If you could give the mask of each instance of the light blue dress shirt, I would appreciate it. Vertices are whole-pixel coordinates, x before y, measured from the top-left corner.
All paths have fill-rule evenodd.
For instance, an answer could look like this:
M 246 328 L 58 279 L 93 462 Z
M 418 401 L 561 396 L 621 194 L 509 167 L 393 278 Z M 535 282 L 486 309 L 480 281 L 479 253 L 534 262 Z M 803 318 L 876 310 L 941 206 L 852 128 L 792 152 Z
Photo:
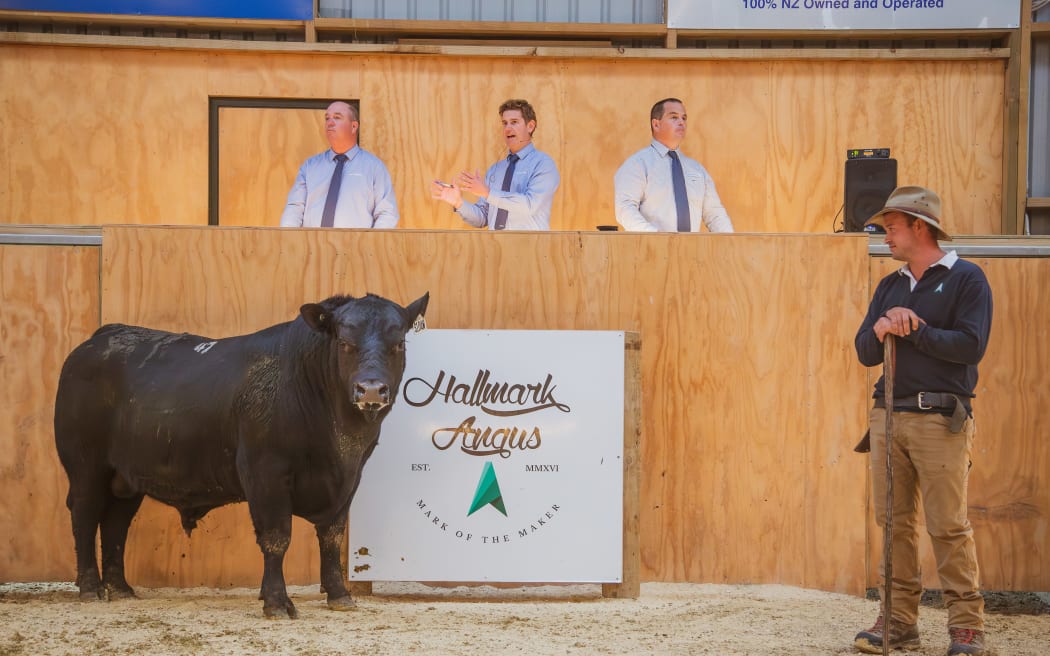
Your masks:
M 671 172 L 671 162 L 667 147 L 654 139 L 650 146 L 630 156 L 616 173 L 614 179 L 616 220 L 628 231 L 677 231 L 677 214 Z M 732 223 L 718 195 L 712 178 L 698 162 L 677 151 L 684 171 L 690 211 L 691 231 L 698 232 L 702 221 L 711 232 L 733 232 Z
M 343 168 L 341 185 L 334 215 L 334 228 L 395 228 L 399 220 L 399 214 L 390 176 L 388 170 L 379 158 L 356 145 L 345 153 L 348 159 Z M 287 197 L 287 204 L 280 221 L 281 227 L 320 227 L 325 203 L 332 176 L 336 166 L 335 152 L 331 149 L 305 160 Z
M 465 202 L 456 211 L 469 225 L 494 229 L 496 213 L 500 209 L 507 209 L 508 215 L 505 230 L 549 230 L 551 209 L 554 195 L 560 183 L 560 176 L 552 158 L 537 149 L 531 143 L 516 153 L 520 159 L 516 164 L 509 191 L 501 191 L 503 180 L 509 163 L 506 157 L 491 166 L 485 175 L 486 185 L 491 189 L 487 198 L 480 198 L 474 203 Z

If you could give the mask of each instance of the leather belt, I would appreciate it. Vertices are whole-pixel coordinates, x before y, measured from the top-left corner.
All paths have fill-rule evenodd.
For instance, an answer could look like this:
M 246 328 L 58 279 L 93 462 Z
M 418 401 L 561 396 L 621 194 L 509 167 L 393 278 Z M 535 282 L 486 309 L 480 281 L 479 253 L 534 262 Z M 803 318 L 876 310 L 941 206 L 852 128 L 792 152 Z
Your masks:
M 945 415 L 950 412 L 951 419 L 950 430 L 954 433 L 960 432 L 966 420 L 970 415 L 965 403 L 958 395 L 950 393 L 920 392 L 914 395 L 894 398 L 894 410 L 905 410 L 938 411 Z M 885 408 L 885 397 L 875 399 L 874 408 Z

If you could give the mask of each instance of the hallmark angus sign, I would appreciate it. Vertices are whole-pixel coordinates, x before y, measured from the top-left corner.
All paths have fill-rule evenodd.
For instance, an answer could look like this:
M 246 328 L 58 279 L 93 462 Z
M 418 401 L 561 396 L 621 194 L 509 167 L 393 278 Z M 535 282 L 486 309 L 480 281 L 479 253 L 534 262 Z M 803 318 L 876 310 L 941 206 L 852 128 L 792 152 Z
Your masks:
M 350 512 L 349 577 L 355 580 L 558 582 L 621 582 L 622 571 L 624 403 L 624 332 L 587 331 L 498 331 L 430 330 L 407 336 L 410 355 L 395 407 L 385 421 L 383 436 L 364 471 L 359 494 Z

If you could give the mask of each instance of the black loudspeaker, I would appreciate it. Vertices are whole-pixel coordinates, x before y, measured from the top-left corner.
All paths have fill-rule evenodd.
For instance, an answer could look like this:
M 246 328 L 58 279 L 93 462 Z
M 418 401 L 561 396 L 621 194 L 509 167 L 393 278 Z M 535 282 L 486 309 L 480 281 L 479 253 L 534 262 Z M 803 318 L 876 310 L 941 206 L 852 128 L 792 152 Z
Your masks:
M 844 228 L 846 232 L 865 232 L 864 222 L 884 206 L 885 202 L 897 185 L 897 160 L 890 158 L 861 158 L 845 160 L 844 207 Z

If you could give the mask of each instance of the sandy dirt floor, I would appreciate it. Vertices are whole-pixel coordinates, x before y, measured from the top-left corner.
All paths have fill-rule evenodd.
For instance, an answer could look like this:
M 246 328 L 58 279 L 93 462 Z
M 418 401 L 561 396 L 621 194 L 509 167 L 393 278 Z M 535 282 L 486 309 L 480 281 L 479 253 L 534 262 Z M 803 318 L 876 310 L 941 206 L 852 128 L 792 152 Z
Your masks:
M 444 588 L 412 584 L 376 583 L 373 596 L 360 596 L 357 609 L 342 614 L 328 610 L 316 585 L 288 589 L 301 617 L 297 620 L 266 621 L 256 590 L 138 589 L 139 600 L 81 603 L 72 583 L 0 584 L 0 656 L 48 654 L 252 655 L 259 654 L 319 655 L 460 654 L 472 656 L 502 654 L 704 654 L 731 655 L 850 654 L 854 633 L 871 625 L 879 610 L 878 602 L 856 597 L 774 585 L 743 586 L 643 583 L 639 600 L 602 599 L 599 586 L 547 586 L 498 589 L 488 586 Z M 1037 596 L 1034 603 L 1019 609 L 992 604 L 986 620 L 993 646 L 1001 656 L 1050 655 L 1050 609 Z M 907 654 L 944 655 L 947 644 L 945 611 L 936 604 L 921 607 L 922 649 Z

